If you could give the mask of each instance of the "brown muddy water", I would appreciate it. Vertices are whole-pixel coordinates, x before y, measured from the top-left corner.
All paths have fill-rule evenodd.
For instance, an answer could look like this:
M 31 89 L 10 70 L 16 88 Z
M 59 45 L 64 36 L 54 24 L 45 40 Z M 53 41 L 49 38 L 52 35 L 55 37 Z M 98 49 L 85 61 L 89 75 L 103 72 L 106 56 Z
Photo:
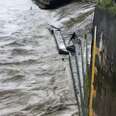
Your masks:
M 65 6 L 56 10 L 49 10 L 47 11 L 41 10 L 30 0 L 1 0 L 0 3 L 0 116 L 73 116 L 78 110 L 75 104 L 76 103 L 73 92 L 71 78 L 69 74 L 67 57 L 58 55 L 54 41 L 53 37 L 52 37 L 47 28 L 48 24 L 51 24 L 58 27 L 63 27 L 63 29 L 66 33 L 71 32 L 78 28 L 81 28 L 85 30 L 91 25 L 93 17 L 93 13 L 94 6 L 93 4 L 75 3 Z

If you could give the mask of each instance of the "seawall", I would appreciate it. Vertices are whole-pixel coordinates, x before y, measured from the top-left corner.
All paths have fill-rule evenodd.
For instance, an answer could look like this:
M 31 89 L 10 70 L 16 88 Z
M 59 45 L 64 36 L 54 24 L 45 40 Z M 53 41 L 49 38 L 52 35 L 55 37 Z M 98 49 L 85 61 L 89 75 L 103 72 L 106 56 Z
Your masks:
M 94 106 L 93 104 L 95 115 L 98 116 L 116 116 L 116 16 L 111 13 L 110 11 L 100 8 L 97 7 L 95 10 L 95 15 L 94 17 L 93 28 L 96 24 L 97 28 L 97 48 L 100 48 L 98 49 L 97 50 L 96 69 L 96 77 L 94 85 L 97 93 L 96 92 L 96 96 L 94 99 Z

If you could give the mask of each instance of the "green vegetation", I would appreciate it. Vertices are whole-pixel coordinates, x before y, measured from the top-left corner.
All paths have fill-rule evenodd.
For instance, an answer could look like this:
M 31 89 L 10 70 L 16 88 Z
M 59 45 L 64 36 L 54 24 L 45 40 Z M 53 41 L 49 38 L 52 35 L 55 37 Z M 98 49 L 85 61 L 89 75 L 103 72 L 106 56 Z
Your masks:
M 113 6 L 113 4 L 112 0 L 98 0 L 98 4 L 104 7 L 109 7 Z
M 98 0 L 98 5 L 99 7 L 107 10 L 111 12 L 116 15 L 116 2 L 115 4 L 114 0 Z

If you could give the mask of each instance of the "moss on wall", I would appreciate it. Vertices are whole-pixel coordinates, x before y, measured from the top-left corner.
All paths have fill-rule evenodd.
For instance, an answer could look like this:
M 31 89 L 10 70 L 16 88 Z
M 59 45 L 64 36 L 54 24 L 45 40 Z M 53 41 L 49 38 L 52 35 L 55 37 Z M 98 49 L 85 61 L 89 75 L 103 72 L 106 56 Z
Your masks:
M 114 0 L 98 0 L 97 3 L 98 1 L 98 6 L 103 9 L 106 9 L 109 13 L 109 11 L 114 14 L 116 15 L 116 3 L 114 2 L 112 1 Z

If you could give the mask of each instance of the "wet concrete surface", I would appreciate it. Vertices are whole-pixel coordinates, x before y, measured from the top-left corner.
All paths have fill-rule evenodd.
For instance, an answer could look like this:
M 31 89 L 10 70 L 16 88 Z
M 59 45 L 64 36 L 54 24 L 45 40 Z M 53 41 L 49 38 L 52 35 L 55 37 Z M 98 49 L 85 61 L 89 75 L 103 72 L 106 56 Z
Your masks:
M 66 56 L 61 56 L 57 53 L 55 44 L 53 38 L 49 32 L 47 28 L 48 24 L 52 24 L 59 27 L 64 27 L 63 30 L 67 31 L 65 32 L 71 31 L 75 28 L 74 24 L 69 27 L 66 26 L 68 21 L 71 19 L 74 19 L 78 16 L 74 13 L 81 14 L 85 10 L 93 8 L 93 5 L 86 4 L 73 3 L 70 5 L 65 6 L 56 10 L 52 10 L 48 11 L 41 10 L 30 0 L 5 0 L 0 2 L 0 116 L 73 116 L 74 112 L 78 112 L 77 107 L 75 104 L 75 99 L 73 93 L 70 76 L 67 72 L 68 61 Z M 86 20 L 87 23 L 92 21 L 92 18 Z M 81 9 L 79 13 L 77 9 Z M 64 58 L 64 60 L 61 59 Z

